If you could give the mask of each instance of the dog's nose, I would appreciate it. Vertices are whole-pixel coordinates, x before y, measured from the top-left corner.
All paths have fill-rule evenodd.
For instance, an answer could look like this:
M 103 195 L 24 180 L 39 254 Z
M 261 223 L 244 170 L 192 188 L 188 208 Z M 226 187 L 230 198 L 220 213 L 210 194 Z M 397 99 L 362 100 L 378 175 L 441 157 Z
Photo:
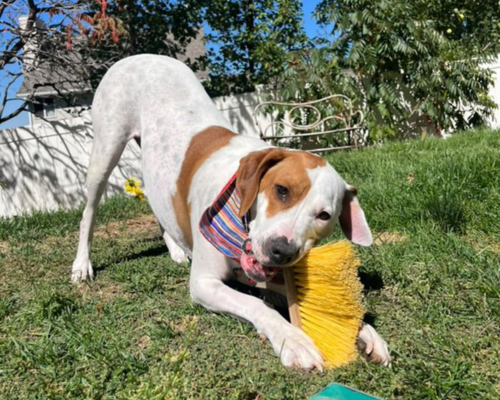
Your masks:
M 288 264 L 292 261 L 297 252 L 296 246 L 293 242 L 289 242 L 287 238 L 283 236 L 271 239 L 271 243 L 269 251 L 269 256 L 271 264 L 275 265 L 279 265 Z

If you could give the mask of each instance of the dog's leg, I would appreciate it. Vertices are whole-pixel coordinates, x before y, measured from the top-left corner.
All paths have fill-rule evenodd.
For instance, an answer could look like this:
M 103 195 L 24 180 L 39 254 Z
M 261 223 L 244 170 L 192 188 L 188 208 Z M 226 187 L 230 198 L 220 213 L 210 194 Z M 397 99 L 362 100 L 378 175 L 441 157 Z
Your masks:
M 357 341 L 358 348 L 362 355 L 369 361 L 377 364 L 381 364 L 385 366 L 389 366 L 391 360 L 387 343 L 384 340 L 370 324 L 364 324 L 358 335 L 358 343 Z
M 186 254 L 182 248 L 175 243 L 175 242 L 170 236 L 163 228 L 164 227 L 160 227 L 161 229 L 162 235 L 165 242 L 168 248 L 170 255 L 170 256 L 174 262 L 179 263 L 187 262 L 188 258 Z
M 86 188 L 87 186 L 87 200 L 80 225 L 79 242 L 77 255 L 73 263 L 71 281 L 76 282 L 93 278 L 93 271 L 90 259 L 90 251 L 95 220 L 98 204 L 106 186 L 109 177 L 112 171 L 117 164 L 124 149 L 126 142 L 122 141 L 108 141 L 100 140 L 96 132 L 93 144 L 87 175 Z
M 261 300 L 252 296 L 241 293 L 226 286 L 221 280 L 223 271 L 226 270 L 224 257 L 208 244 L 194 249 L 190 280 L 190 289 L 192 300 L 197 303 L 214 312 L 228 313 L 243 319 L 253 324 L 259 333 L 263 333 L 270 341 L 275 352 L 279 357 L 283 365 L 290 367 L 297 367 L 309 370 L 315 368 L 322 370 L 324 363 L 322 357 L 311 339 L 301 330 L 293 326 L 276 311 L 270 308 Z

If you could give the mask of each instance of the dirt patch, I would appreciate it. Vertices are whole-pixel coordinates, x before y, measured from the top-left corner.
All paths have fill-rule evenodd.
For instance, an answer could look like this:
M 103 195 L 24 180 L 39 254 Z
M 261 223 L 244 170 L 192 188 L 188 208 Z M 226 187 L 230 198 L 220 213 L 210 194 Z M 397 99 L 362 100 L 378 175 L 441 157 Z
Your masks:
M 104 286 L 97 288 L 99 289 L 95 291 L 102 299 L 103 300 L 107 301 L 117 297 L 122 297 L 126 294 L 125 293 L 122 287 L 117 285 L 106 285 L 108 286 Z
M 97 227 L 94 233 L 94 237 L 103 239 L 128 237 L 132 238 L 137 237 L 160 237 L 160 229 L 157 221 L 154 215 L 144 215 L 133 219 L 124 221 L 112 222 L 104 226 Z M 55 248 L 70 247 L 72 251 L 76 251 L 78 240 L 79 232 L 75 231 L 68 235 L 64 236 L 48 236 L 40 241 L 34 241 L 33 244 L 39 252 L 45 255 L 52 253 Z M 5 241 L 0 241 L 0 253 L 7 253 L 14 248 L 18 247 L 20 243 Z
M 142 336 L 137 340 L 137 344 L 139 348 L 143 350 L 151 346 L 151 339 L 149 336 L 145 335 L 143 336 Z
M 88 300 L 89 298 L 93 298 L 97 297 L 101 302 L 105 303 L 115 298 L 120 297 L 127 297 L 128 294 L 124 291 L 122 287 L 118 285 L 106 285 L 98 284 L 94 282 L 94 283 L 90 285 L 84 284 L 76 285 L 75 290 L 82 296 L 83 300 Z
M 102 239 L 131 237 L 156 237 L 160 235 L 160 229 L 157 221 L 154 215 L 144 215 L 131 220 L 112 222 L 105 226 L 101 226 L 95 229 L 93 237 Z M 45 252 L 50 252 L 54 247 L 61 246 L 66 241 L 68 237 L 49 236 L 36 246 Z M 73 243 L 78 243 L 79 232 L 75 230 L 69 237 Z
M 102 237 L 107 238 L 112 236 L 131 235 L 135 236 L 158 235 L 160 231 L 158 223 L 154 215 L 145 215 L 134 219 L 123 221 L 109 223 L 108 225 L 99 228 L 95 230 L 94 235 L 96 237 Z
M 467 240 L 472 247 L 479 252 L 487 251 L 492 252 L 497 254 L 500 253 L 500 243 L 491 241 L 486 240 L 488 239 L 480 238 L 468 238 Z
M 395 243 L 402 242 L 406 240 L 407 240 L 407 236 L 401 233 L 397 232 L 382 232 L 380 233 L 375 235 L 374 243 L 375 245 L 379 245 L 391 243 Z

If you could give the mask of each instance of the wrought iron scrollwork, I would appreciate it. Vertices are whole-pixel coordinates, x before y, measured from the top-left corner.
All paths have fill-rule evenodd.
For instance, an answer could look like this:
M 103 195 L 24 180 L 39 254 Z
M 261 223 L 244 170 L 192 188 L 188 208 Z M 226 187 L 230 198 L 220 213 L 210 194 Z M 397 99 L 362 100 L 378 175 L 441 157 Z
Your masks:
M 277 145 L 283 144 L 288 146 L 295 143 L 300 147 L 312 152 L 325 152 L 349 148 L 357 148 L 360 141 L 360 134 L 363 128 L 364 116 L 362 111 L 354 108 L 352 101 L 344 95 L 334 94 L 321 99 L 302 103 L 272 101 L 265 101 L 258 104 L 253 110 L 253 118 L 263 140 L 270 141 Z M 264 123 L 257 115 L 264 112 L 271 119 Z M 324 117 L 322 110 L 330 114 Z

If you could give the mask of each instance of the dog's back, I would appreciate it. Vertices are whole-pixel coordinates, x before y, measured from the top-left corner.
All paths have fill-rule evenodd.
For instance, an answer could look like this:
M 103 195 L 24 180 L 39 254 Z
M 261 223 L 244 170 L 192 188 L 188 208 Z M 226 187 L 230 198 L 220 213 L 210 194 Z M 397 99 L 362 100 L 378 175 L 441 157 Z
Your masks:
M 95 158 L 106 158 L 105 152 L 115 151 L 132 138 L 140 139 L 142 154 L 143 177 L 148 199 L 162 226 L 167 227 L 177 226 L 171 205 L 164 201 L 174 195 L 182 162 L 192 137 L 209 126 L 219 126 L 232 129 L 229 123 L 217 109 L 192 71 L 180 61 L 163 56 L 145 54 L 130 57 L 120 61 L 111 67 L 102 80 L 95 95 L 92 110 L 92 115 L 95 135 L 93 152 L 98 153 Z

